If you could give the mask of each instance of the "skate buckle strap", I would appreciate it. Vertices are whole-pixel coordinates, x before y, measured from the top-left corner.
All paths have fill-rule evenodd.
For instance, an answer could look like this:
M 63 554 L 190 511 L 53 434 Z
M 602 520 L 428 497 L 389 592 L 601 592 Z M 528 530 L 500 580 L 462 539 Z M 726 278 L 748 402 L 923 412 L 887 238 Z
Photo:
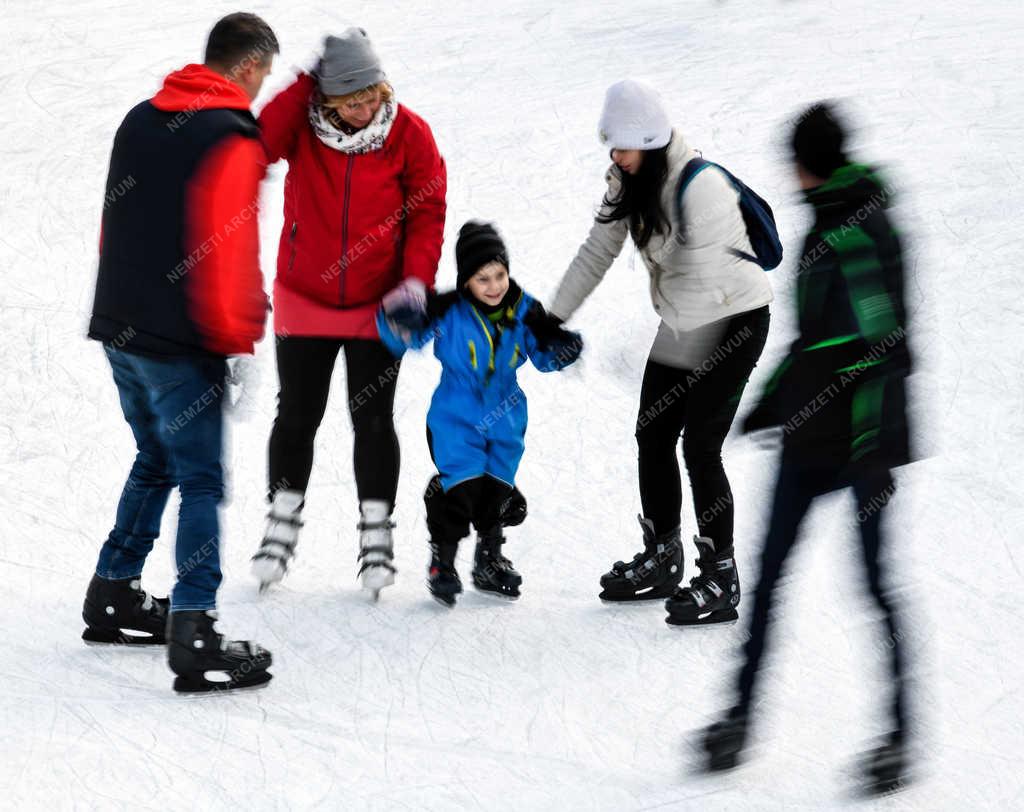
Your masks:
M 295 547 L 297 546 L 297 537 L 288 539 L 280 537 L 274 536 L 268 533 L 261 544 L 261 551 L 267 548 L 275 545 L 281 547 L 290 555 L 294 554 Z
M 393 573 L 397 573 L 397 570 L 393 564 L 388 560 L 380 560 L 378 561 L 364 561 L 361 565 L 358 571 L 358 575 L 362 575 L 364 571 L 370 568 L 378 567 L 386 569 Z
M 386 519 L 378 522 L 371 522 L 361 521 L 357 524 L 357 528 L 361 531 L 365 530 L 384 529 L 393 529 L 398 525 L 389 519 Z
M 268 520 L 279 522 L 298 528 L 304 527 L 304 523 L 297 513 L 276 513 L 272 507 L 267 516 Z
M 393 547 L 385 545 L 368 545 L 361 548 L 359 553 L 357 556 L 357 560 L 362 559 L 367 553 L 376 553 L 383 554 L 389 557 L 393 557 Z

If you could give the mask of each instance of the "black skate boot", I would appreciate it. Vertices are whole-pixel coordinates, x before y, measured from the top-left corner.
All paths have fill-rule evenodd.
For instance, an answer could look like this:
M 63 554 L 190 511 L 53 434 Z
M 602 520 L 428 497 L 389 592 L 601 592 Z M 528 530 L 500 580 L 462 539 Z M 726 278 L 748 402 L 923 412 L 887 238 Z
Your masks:
M 707 772 L 718 772 L 733 769 L 739 764 L 747 740 L 749 723 L 747 714 L 741 707 L 734 707 L 719 721 L 709 726 L 703 733 L 701 745 L 707 757 L 702 769 Z
M 864 753 L 861 757 L 863 780 L 861 791 L 865 796 L 874 797 L 895 793 L 905 788 L 911 779 L 908 763 L 908 753 L 902 732 L 895 731 L 885 736 L 881 745 Z
M 428 587 L 431 594 L 439 603 L 450 608 L 456 605 L 456 596 L 463 591 L 461 580 L 454 566 L 454 562 L 457 549 L 457 543 L 437 543 L 431 542 L 430 547 L 432 553 L 428 571 Z
M 267 670 L 272 663 L 271 653 L 251 641 L 228 641 L 213 628 L 218 615 L 211 611 L 184 611 L 171 613 L 168 625 L 168 664 L 176 676 L 173 687 L 178 693 L 205 693 L 255 687 L 268 683 L 273 677 Z M 220 678 L 211 680 L 206 676 L 215 671 Z
M 86 626 L 81 638 L 89 644 L 162 645 L 167 641 L 165 636 L 169 603 L 168 598 L 154 598 L 141 589 L 141 576 L 125 579 L 106 579 L 94 574 L 87 590 L 82 613 Z M 129 631 L 139 632 L 132 635 Z
M 473 583 L 476 589 L 497 596 L 514 600 L 520 596 L 519 588 L 522 582 L 522 577 L 514 568 L 511 561 L 501 554 L 501 547 L 505 542 L 499 525 L 489 531 L 479 534 L 475 551 L 474 568 L 472 573 Z
M 696 562 L 701 574 L 692 579 L 688 587 L 680 587 L 665 603 L 668 613 L 667 624 L 683 626 L 704 625 L 736 622 L 738 615 L 736 608 L 740 599 L 740 586 L 732 548 L 719 553 L 715 551 L 712 540 L 705 537 L 694 537 L 700 554 Z
M 675 529 L 659 536 L 655 535 L 653 522 L 638 515 L 644 538 L 644 550 L 636 554 L 628 564 L 621 561 L 616 562 L 610 571 L 602 576 L 600 580 L 602 591 L 599 596 L 604 601 L 621 602 L 657 599 L 668 597 L 683 578 L 683 557 L 679 528 Z

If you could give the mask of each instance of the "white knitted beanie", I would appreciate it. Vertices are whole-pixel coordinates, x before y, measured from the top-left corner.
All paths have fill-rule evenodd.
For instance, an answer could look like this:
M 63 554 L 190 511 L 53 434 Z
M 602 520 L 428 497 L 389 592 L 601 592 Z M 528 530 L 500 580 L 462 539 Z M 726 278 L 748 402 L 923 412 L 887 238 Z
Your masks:
M 599 137 L 602 143 L 613 149 L 634 150 L 648 150 L 659 149 L 669 143 L 672 133 L 672 128 L 657 91 L 649 85 L 627 78 L 610 86 L 607 91 L 599 125 Z

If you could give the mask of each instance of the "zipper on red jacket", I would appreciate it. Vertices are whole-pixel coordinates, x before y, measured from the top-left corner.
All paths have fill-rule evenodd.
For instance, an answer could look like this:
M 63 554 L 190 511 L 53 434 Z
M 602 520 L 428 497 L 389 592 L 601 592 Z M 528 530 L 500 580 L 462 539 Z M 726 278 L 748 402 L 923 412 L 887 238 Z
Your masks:
M 289 259 L 287 269 L 290 274 L 293 269 L 295 257 L 295 244 L 297 228 L 297 221 L 293 221 L 292 227 L 290 231 L 289 242 Z
M 351 177 L 354 155 L 350 153 L 347 157 L 344 192 L 342 230 L 342 248 L 340 264 L 339 295 L 339 304 L 343 306 L 344 298 L 344 290 L 345 272 L 347 268 L 348 260 L 348 218 L 350 197 Z

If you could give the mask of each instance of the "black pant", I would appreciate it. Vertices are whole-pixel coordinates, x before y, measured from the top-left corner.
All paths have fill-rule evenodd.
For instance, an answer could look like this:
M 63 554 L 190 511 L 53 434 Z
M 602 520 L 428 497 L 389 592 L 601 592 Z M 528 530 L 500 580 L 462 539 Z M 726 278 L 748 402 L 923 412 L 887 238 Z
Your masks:
M 278 489 L 306 491 L 313 462 L 315 436 L 326 410 L 331 379 L 338 351 L 343 347 L 346 367 L 349 409 L 354 431 L 354 469 L 359 500 L 378 499 L 394 505 L 397 489 L 400 459 L 399 445 L 393 422 L 393 404 L 400 364 L 379 341 L 366 339 L 340 339 L 309 337 L 284 337 L 277 340 L 276 349 L 279 380 L 278 411 L 269 442 L 269 497 Z
M 455 545 L 469 533 L 470 523 L 479 532 L 488 532 L 501 524 L 501 505 L 511 494 L 512 488 L 496 478 L 486 475 L 460 482 L 446 493 L 441 486 L 440 475 L 431 478 L 424 494 L 427 516 L 427 523 L 431 541 L 440 545 Z M 433 435 L 428 427 L 427 432 L 428 447 L 433 460 Z
M 440 545 L 454 546 L 469 533 L 470 523 L 478 533 L 491 531 L 500 525 L 500 507 L 512 490 L 507 484 L 490 476 L 484 475 L 460 483 L 445 493 L 440 486 L 440 480 L 437 476 L 431 480 L 424 495 L 427 513 L 427 522 L 431 541 Z
M 841 486 L 834 473 L 800 467 L 784 458 L 779 473 L 773 503 L 771 520 L 764 548 L 749 629 L 749 637 L 744 649 L 745 660 L 738 677 L 738 705 L 746 711 L 752 700 L 757 674 L 765 649 L 770 615 L 776 587 L 787 557 L 797 542 L 799 527 L 815 497 Z M 883 470 L 851 481 L 857 504 L 856 519 L 861 537 L 864 569 L 868 590 L 883 614 L 884 637 L 877 650 L 880 655 L 883 648 L 888 650 L 893 686 L 890 709 L 895 729 L 905 730 L 905 670 L 903 639 L 896 600 L 891 593 L 883 569 L 882 558 L 883 536 L 881 528 L 883 511 L 894 491 L 894 484 L 889 471 Z
M 688 471 L 699 533 L 712 539 L 719 551 L 732 548 L 734 516 L 732 492 L 721 460 L 721 449 L 736 413 L 743 390 L 764 346 L 769 326 L 769 308 L 765 307 L 732 317 L 718 347 L 703 365 L 694 370 L 678 369 L 648 360 L 644 375 L 636 431 L 639 454 L 639 485 L 644 516 L 652 521 L 658 535 L 679 527 L 682 501 L 681 482 L 676 446 L 681 433 L 684 460 Z

